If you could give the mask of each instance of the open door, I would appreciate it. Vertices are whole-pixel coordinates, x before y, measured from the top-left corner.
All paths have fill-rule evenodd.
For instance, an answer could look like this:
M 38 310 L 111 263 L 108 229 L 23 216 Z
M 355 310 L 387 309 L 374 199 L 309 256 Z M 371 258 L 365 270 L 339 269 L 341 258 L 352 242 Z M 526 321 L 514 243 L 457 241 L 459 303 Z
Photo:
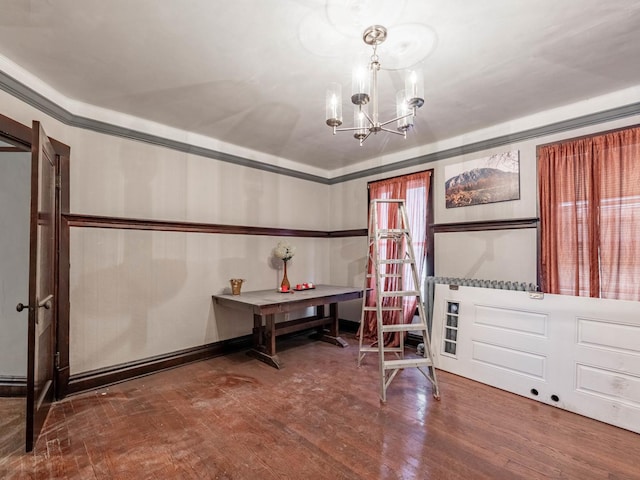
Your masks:
M 18 310 L 28 309 L 28 358 L 27 381 L 26 438 L 26 450 L 31 452 L 47 415 L 54 396 L 54 357 L 55 347 L 57 300 L 54 296 L 55 286 L 56 209 L 56 154 L 48 138 L 39 122 L 33 121 L 31 188 L 30 239 L 29 270 L 29 306 L 18 304 Z

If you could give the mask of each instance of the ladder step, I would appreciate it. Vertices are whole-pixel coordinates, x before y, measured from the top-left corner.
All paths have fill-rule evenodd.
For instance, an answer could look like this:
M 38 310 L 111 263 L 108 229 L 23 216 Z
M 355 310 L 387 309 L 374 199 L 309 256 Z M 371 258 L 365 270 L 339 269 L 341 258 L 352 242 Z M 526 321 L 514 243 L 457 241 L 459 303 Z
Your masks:
M 396 273 L 398 274 L 379 274 L 378 276 L 381 278 L 402 278 L 402 274 Z M 367 274 L 367 278 L 373 278 L 377 276 L 374 274 Z
M 381 307 L 382 311 L 403 311 L 403 307 L 398 307 L 389 306 L 385 307 Z M 377 307 L 375 306 L 367 306 L 363 307 L 365 311 L 377 311 Z
M 399 347 L 386 347 L 382 349 L 384 353 L 400 353 L 404 351 L 405 350 Z M 360 353 L 379 353 L 379 348 L 377 347 L 363 347 L 359 349 Z
M 399 204 L 400 203 L 404 204 L 405 200 L 403 199 L 374 199 L 370 201 L 372 202 L 371 203 L 379 204 L 380 203 L 395 203 Z
M 399 229 L 379 229 L 375 230 L 379 233 L 384 234 L 402 234 L 409 233 L 409 229 L 403 229 L 397 228 Z
M 416 263 L 411 259 L 407 258 L 405 259 L 379 259 L 378 262 L 380 264 L 412 264 Z
M 381 231 L 376 231 L 373 236 L 379 240 L 399 240 L 403 238 L 403 236 L 408 235 L 408 231 L 404 230 L 385 230 Z
M 419 367 L 426 367 L 431 366 L 434 364 L 429 358 L 419 357 L 417 358 L 403 359 L 384 361 L 383 363 L 385 370 L 406 368 Z
M 427 325 L 420 323 L 416 324 L 398 324 L 382 325 L 382 332 L 396 332 L 417 331 L 427 331 Z
M 408 290 L 404 291 L 386 291 L 378 292 L 381 297 L 397 297 L 416 296 L 416 297 L 420 296 L 420 292 L 416 290 Z

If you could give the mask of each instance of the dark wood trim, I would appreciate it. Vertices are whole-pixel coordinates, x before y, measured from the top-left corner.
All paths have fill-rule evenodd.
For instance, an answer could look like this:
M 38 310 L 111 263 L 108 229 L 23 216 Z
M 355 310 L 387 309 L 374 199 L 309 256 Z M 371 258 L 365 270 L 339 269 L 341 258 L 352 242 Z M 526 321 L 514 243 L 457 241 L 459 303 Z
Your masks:
M 26 377 L 6 376 L 0 376 L 0 397 L 25 397 L 27 392 L 27 381 Z
M 66 218 L 62 217 L 60 223 L 59 236 L 58 263 L 59 267 L 58 274 L 58 322 L 57 351 L 59 354 L 58 364 L 56 370 L 56 390 L 55 395 L 57 399 L 63 398 L 68 394 L 69 374 L 69 353 L 70 337 L 69 333 L 70 321 L 70 284 L 69 273 L 70 260 L 69 256 L 70 232 L 69 226 Z
M 70 376 L 67 394 L 72 394 L 103 387 L 135 378 L 148 375 L 163 370 L 173 368 L 193 362 L 237 352 L 249 348 L 251 344 L 251 334 L 239 337 L 157 356 L 78 374 Z
M 0 153 L 27 153 L 27 150 L 17 147 L 0 147 Z
M 10 118 L 0 114 L 0 136 L 2 140 L 24 149 L 29 152 L 31 151 L 31 144 L 32 140 L 31 127 L 22 124 Z
M 327 232 L 329 238 L 333 238 L 352 237 L 365 236 L 365 238 L 368 234 L 367 228 L 360 229 L 356 229 L 336 231 L 331 231 Z
M 359 330 L 360 323 L 356 321 L 344 319 L 339 319 L 339 328 L 341 332 L 355 333 Z
M 330 231 L 293 229 L 216 224 L 191 222 L 156 220 L 74 214 L 64 213 L 63 216 L 70 227 L 123 229 L 167 231 L 201 233 L 252 235 L 333 238 L 361 236 L 367 236 L 367 229 L 361 229 Z
M 63 398 L 68 387 L 69 375 L 69 348 L 70 344 L 69 337 L 70 312 L 69 297 L 70 293 L 69 282 L 69 248 L 69 226 L 62 214 L 69 212 L 69 163 L 70 159 L 68 146 L 66 150 L 58 144 L 57 150 L 66 154 L 57 154 L 57 169 L 56 173 L 58 185 L 56 189 L 56 223 L 57 227 L 56 270 L 57 325 L 56 348 L 58 355 L 55 370 L 55 399 Z
M 58 153 L 58 177 L 59 181 L 58 196 L 58 248 L 57 252 L 58 278 L 57 292 L 58 322 L 57 351 L 59 355 L 58 365 L 56 369 L 56 398 L 64 398 L 68 389 L 69 377 L 69 355 L 70 301 L 70 231 L 68 222 L 64 215 L 69 213 L 70 209 L 70 149 L 65 145 L 51 142 Z
M 432 168 L 431 172 L 430 181 L 427 204 L 427 236 L 426 268 L 426 275 L 431 276 L 435 275 L 435 232 L 432 226 L 434 219 L 433 192 L 434 188 L 434 171 Z
M 229 234 L 261 235 L 274 236 L 317 237 L 329 237 L 329 233 L 325 231 L 290 229 L 216 224 L 176 221 L 141 219 L 73 214 L 65 214 L 70 227 L 126 229 L 168 231 L 202 233 Z
M 542 278 L 542 260 L 541 256 L 542 250 L 541 221 L 539 220 L 537 224 L 536 241 L 536 282 L 538 291 L 543 291 Z M 536 214 L 539 219 L 541 218 L 540 199 L 540 190 L 539 167 L 539 160 L 540 144 L 536 148 L 536 189 L 537 187 L 536 196 Z
M 493 220 L 487 221 L 465 222 L 432 225 L 433 231 L 437 233 L 464 232 L 477 231 L 503 230 L 537 228 L 539 218 L 523 218 L 519 219 Z

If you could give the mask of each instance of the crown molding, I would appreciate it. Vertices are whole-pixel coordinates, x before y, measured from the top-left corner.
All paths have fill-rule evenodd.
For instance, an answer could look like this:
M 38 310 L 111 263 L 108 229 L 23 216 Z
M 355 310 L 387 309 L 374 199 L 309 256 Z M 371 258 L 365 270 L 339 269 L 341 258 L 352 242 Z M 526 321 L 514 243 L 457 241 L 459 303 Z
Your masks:
M 0 71 L 0 89 L 57 120 L 67 125 L 92 131 L 103 134 L 135 140 L 187 153 L 259 170 L 327 185 L 332 185 L 421 165 L 441 160 L 555 134 L 625 118 L 640 114 L 640 102 L 634 103 L 516 132 L 431 153 L 388 164 L 365 169 L 347 174 L 329 178 L 257 161 L 212 149 L 136 130 L 74 114 L 33 89 L 17 80 L 4 72 Z

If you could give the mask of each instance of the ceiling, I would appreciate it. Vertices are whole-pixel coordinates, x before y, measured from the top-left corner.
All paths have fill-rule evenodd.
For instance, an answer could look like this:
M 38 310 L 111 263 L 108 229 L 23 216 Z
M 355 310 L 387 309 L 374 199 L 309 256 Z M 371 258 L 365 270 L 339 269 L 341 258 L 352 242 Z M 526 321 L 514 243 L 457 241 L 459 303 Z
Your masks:
M 330 171 L 454 137 L 560 106 L 640 85 L 640 3 L 636 0 L 483 0 L 243 0 L 223 1 L 197 0 L 2 0 L 0 19 L 0 54 L 46 83 L 68 99 L 146 119 L 220 141 L 323 170 Z M 349 100 L 351 67 L 356 57 L 369 56 L 372 50 L 361 41 L 363 28 L 376 22 L 388 28 L 388 40 L 377 49 L 382 66 L 380 77 L 380 120 L 395 117 L 395 91 L 402 87 L 402 69 L 417 63 L 425 72 L 425 102 L 407 139 L 383 132 L 369 138 L 361 148 L 349 131 L 333 135 L 325 123 L 324 97 L 329 82 L 342 82 L 344 102 Z M 351 105 L 344 103 L 344 126 L 352 126 Z

